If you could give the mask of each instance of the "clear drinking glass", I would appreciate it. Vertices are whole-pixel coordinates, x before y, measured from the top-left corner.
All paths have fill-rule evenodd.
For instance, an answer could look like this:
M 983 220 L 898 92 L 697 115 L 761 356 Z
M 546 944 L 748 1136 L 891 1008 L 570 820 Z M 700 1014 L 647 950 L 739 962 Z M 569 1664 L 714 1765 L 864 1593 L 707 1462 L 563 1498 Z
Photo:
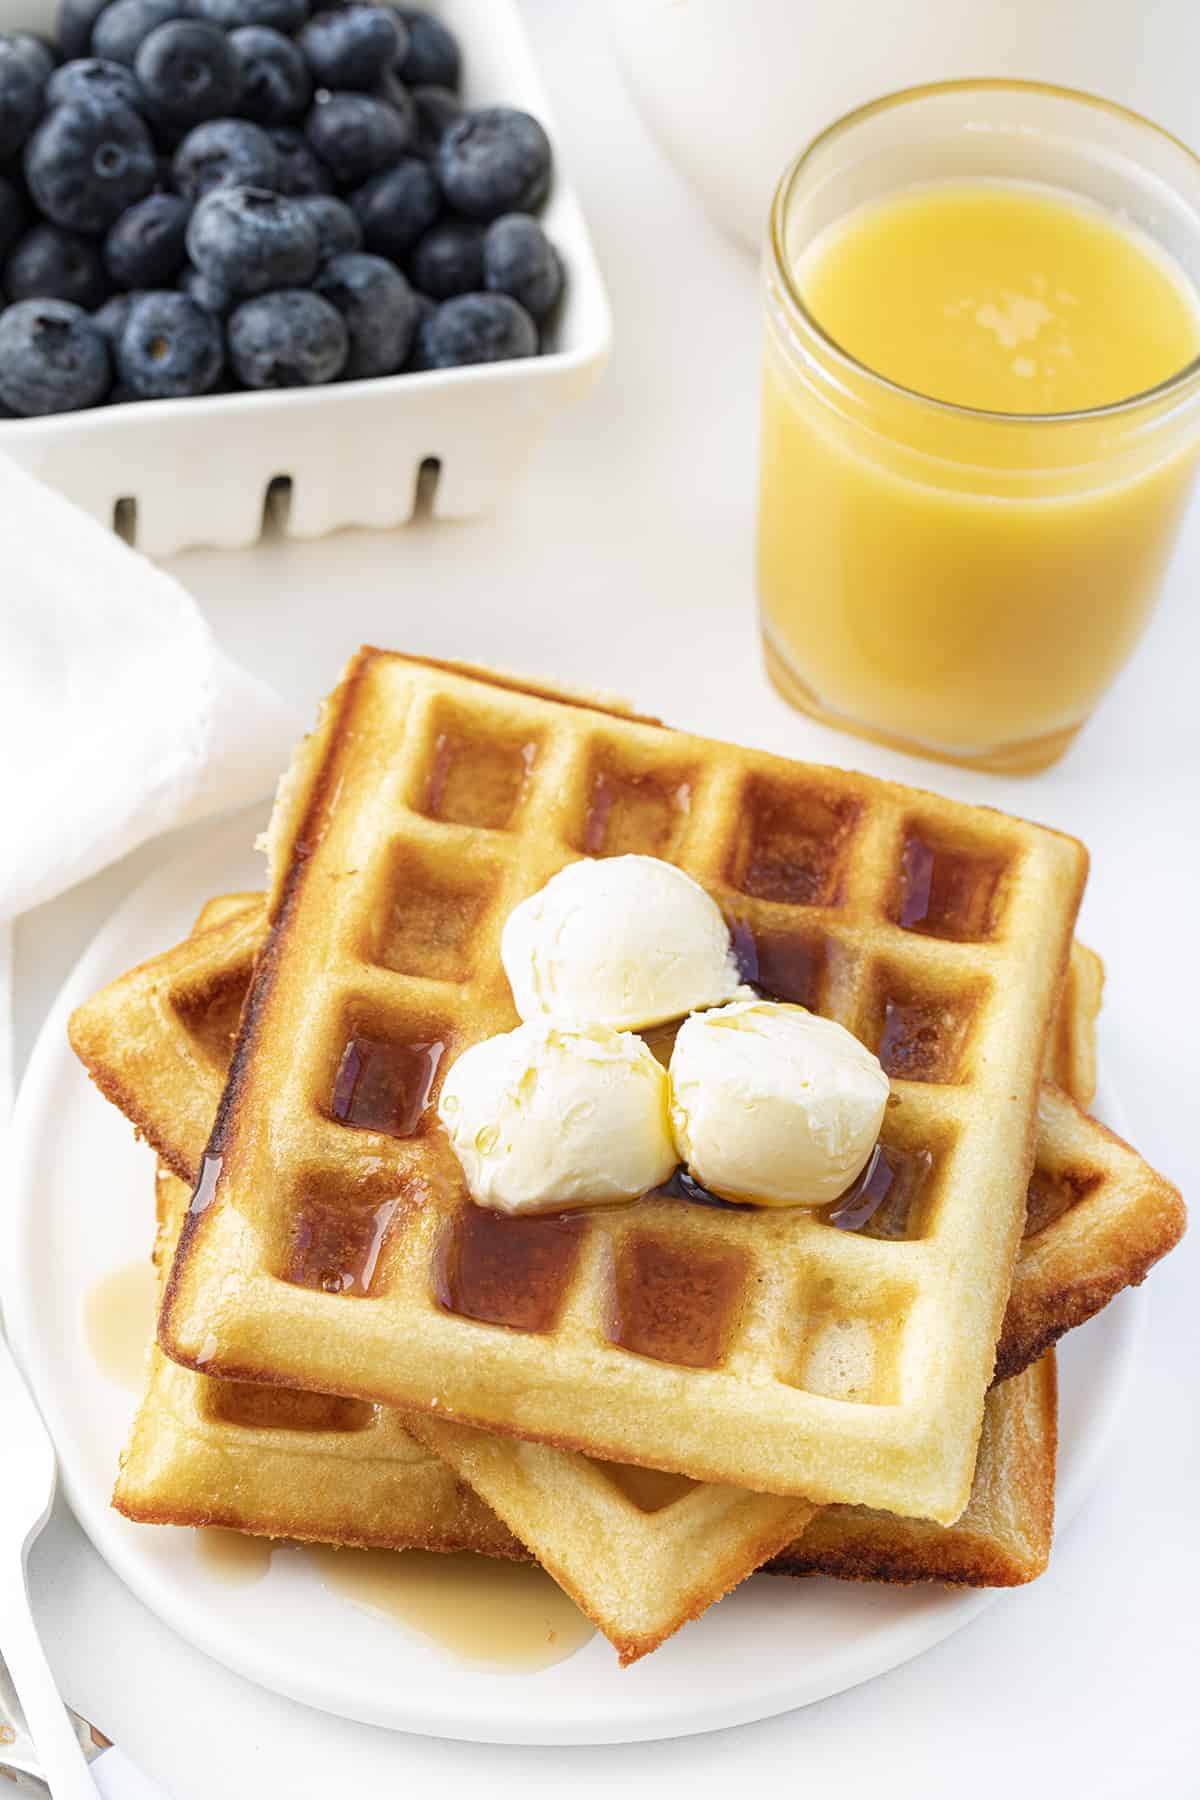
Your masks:
M 1140 117 L 1099 99 L 1043 85 L 1000 81 L 951 83 L 899 93 L 854 112 L 817 138 L 785 172 L 774 198 L 764 262 L 766 333 L 758 554 L 761 623 L 769 676 L 791 702 L 829 724 L 941 759 L 994 770 L 1034 770 L 1058 759 L 1130 654 L 1155 602 L 1192 482 L 1200 433 L 1200 358 L 1145 393 L 1089 412 L 1005 415 L 949 404 L 897 385 L 856 360 L 826 334 L 806 306 L 797 266 L 816 237 L 860 206 L 934 180 L 1032 183 L 1096 208 L 1148 240 L 1200 291 L 1200 161 L 1182 144 Z

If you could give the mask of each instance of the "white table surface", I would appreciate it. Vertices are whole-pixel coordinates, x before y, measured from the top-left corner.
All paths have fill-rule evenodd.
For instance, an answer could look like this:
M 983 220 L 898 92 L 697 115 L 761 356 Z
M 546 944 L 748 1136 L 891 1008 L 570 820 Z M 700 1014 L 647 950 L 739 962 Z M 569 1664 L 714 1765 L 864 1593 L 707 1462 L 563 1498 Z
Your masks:
M 791 714 L 764 681 L 754 637 L 751 561 L 758 327 L 755 269 L 710 227 L 642 127 L 611 64 L 601 22 L 583 0 L 526 0 L 530 23 L 615 306 L 614 361 L 597 391 L 557 427 L 505 512 L 487 521 L 179 557 L 173 565 L 231 651 L 310 710 L 360 640 L 502 664 L 620 691 L 678 723 L 802 756 L 845 761 L 1028 813 L 1084 837 L 1094 860 L 1080 931 L 1109 964 L 1101 1050 L 1141 1150 L 1187 1189 L 1198 1166 L 1191 1086 L 1197 1043 L 1196 919 L 1200 912 L 1200 622 L 1195 603 L 1200 511 L 1195 511 L 1164 604 L 1132 668 L 1060 767 L 1030 781 L 973 777 L 918 764 L 828 732 Z M 1200 1793 L 1200 1612 L 1195 1553 L 1200 1436 L 1196 1429 L 1197 1242 L 1188 1242 L 1153 1276 L 1150 1315 L 1122 1441 L 1100 1491 L 1056 1546 L 1050 1572 L 1030 1588 L 1004 1596 L 961 1634 L 910 1666 L 799 1714 L 701 1739 L 614 1749 L 530 1750 L 453 1745 L 344 1724 L 254 1689 L 187 1648 L 124 1591 L 61 1508 L 34 1558 L 35 1599 L 64 1691 L 180 1800 L 420 1796 L 480 1788 L 491 1796 L 726 1795 L 749 1780 L 795 1792 L 935 1800 L 1066 1792 L 1170 1800 Z M 62 977 L 112 908 L 177 846 L 160 842 L 22 921 L 17 934 L 18 1055 L 23 1057 Z

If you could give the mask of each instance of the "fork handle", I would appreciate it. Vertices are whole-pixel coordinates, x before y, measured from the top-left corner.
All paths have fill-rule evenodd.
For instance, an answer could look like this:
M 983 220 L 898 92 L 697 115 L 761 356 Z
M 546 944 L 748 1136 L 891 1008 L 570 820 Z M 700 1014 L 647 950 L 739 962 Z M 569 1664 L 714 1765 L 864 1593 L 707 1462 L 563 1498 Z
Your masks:
M 0 1574 L 0 1618 L 3 1622 L 3 1651 L 53 1800 L 100 1800 L 43 1649 L 32 1618 L 23 1558 L 15 1567 L 10 1563 Z

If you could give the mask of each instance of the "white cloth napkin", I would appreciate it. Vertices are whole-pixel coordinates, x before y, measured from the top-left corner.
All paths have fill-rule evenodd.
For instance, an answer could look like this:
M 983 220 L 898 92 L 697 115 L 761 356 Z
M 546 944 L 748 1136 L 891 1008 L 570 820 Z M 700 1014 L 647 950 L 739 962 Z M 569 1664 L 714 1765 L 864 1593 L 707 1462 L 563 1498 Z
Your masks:
M 158 833 L 269 794 L 303 726 L 277 694 L 223 654 L 193 601 L 176 582 L 67 501 L 0 455 L 0 811 L 5 837 L 0 866 L 0 1121 L 12 1088 L 11 923 L 16 916 L 91 875 Z

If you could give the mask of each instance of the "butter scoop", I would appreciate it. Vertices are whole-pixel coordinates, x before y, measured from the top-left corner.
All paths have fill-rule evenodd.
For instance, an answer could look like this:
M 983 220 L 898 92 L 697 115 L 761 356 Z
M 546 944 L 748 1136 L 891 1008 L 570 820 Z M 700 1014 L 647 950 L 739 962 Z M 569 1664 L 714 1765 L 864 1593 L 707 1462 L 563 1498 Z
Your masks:
M 452 1064 L 439 1097 L 438 1112 L 464 1173 L 472 1198 L 480 1205 L 509 1213 L 528 1213 L 631 1200 L 668 1179 L 677 1161 L 670 1129 L 667 1074 L 640 1038 L 599 1026 L 576 1030 L 538 1019 L 470 1047 Z
M 573 862 L 512 911 L 503 930 L 500 955 L 522 1019 L 544 1016 L 572 1026 L 596 1023 L 633 1031 L 682 1017 L 692 1010 L 719 1004 L 752 991 L 742 986 L 727 924 L 716 902 L 697 882 L 672 864 L 645 855 Z
M 699 1181 L 718 1195 L 766 1206 L 826 1207 L 836 1201 L 863 1170 L 877 1140 L 889 1095 L 889 1081 L 877 1058 L 841 1026 L 796 1006 L 765 1001 L 737 1002 L 690 1017 L 679 1030 L 671 1060 L 672 1123 L 680 1157 Z

